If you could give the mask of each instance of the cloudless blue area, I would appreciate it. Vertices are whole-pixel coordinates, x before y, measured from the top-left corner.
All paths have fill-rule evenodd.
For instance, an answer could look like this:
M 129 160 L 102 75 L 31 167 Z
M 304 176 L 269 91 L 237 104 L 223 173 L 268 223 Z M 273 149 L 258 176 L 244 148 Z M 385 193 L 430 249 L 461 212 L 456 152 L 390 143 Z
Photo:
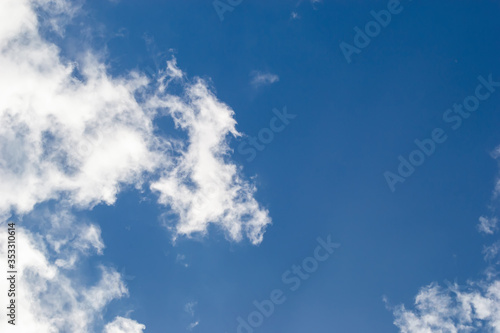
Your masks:
M 251 302 L 268 298 L 272 289 L 284 289 L 287 299 L 255 332 L 397 332 L 392 314 L 382 299 L 386 296 L 390 305 L 411 304 L 419 288 L 433 282 L 461 282 L 478 277 L 486 266 L 481 250 L 493 240 L 477 232 L 478 217 L 487 213 L 498 165 L 489 154 L 500 142 L 500 88 L 455 132 L 441 119 L 445 110 L 474 92 L 479 74 L 500 81 L 499 1 L 458 1 L 402 0 L 403 11 L 348 64 L 338 46 L 341 41 L 353 44 L 355 26 L 363 27 L 371 19 L 370 12 L 387 8 L 387 1 L 336 0 L 312 4 L 308 1 L 243 1 L 221 22 L 210 1 L 108 1 L 94 0 L 85 2 L 82 23 L 99 27 L 102 35 L 83 40 L 97 49 L 106 49 L 110 72 L 118 76 L 132 69 L 155 70 L 174 54 L 181 69 L 191 77 L 198 76 L 209 81 L 219 99 L 234 109 L 239 131 L 254 137 L 264 127 L 269 127 L 273 107 L 298 116 L 250 163 L 236 149 L 244 138 L 231 140 L 234 160 L 241 165 L 247 178 L 255 176 L 258 202 L 269 210 L 273 221 L 260 246 L 227 241 L 219 229 L 211 228 L 208 237 L 192 240 L 181 238 L 173 246 L 170 232 L 161 226 L 166 208 L 157 205 L 155 194 L 131 189 L 121 194 L 115 206 L 99 206 L 84 216 L 100 224 L 106 248 L 103 256 L 92 257 L 92 266 L 104 261 L 124 273 L 131 297 L 111 304 L 104 318 L 112 318 L 133 307 L 132 318 L 146 325 L 148 332 L 185 332 L 190 322 L 199 321 L 193 332 L 236 332 L 238 315 L 244 317 L 256 309 Z M 443 128 L 449 138 L 392 194 L 382 174 L 386 171 L 396 172 L 399 154 L 406 157 L 415 147 L 414 140 L 428 138 L 435 127 Z M 281 280 L 282 273 L 312 254 L 318 237 L 330 236 L 342 246 L 294 293 Z M 279 82 L 257 88 L 250 84 L 250 74 L 254 69 L 279 75 Z M 69 54 L 83 34 L 79 24 L 69 28 L 64 51 Z M 196 302 L 194 318 L 183 309 L 189 302 Z M 167 131 L 170 122 L 160 118 L 156 126 Z M 292 21 L 290 12 L 296 12 L 300 18 Z

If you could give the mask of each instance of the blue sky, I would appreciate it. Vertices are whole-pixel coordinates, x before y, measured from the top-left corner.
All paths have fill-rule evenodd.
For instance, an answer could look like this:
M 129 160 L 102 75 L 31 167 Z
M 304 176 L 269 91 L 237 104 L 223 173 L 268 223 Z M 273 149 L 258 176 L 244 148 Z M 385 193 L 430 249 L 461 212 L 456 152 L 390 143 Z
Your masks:
M 495 233 L 498 198 L 499 116 L 500 82 L 498 1 L 278 1 L 274 2 L 220 1 L 233 9 L 218 14 L 212 1 L 29 1 L 7 0 L 0 7 L 1 74 L 0 85 L 0 179 L 5 185 L 0 192 L 1 240 L 5 246 L 8 220 L 18 223 L 19 274 L 18 321 L 15 327 L 3 317 L 0 327 L 7 332 L 86 332 L 122 333 L 161 332 L 500 332 L 500 281 L 495 273 L 499 247 Z M 437 127 L 446 136 L 404 182 L 389 186 L 384 173 L 398 174 L 399 155 L 406 159 L 418 148 L 414 140 L 429 140 Z M 374 20 L 373 13 L 392 11 L 390 22 L 373 34 L 366 48 L 356 44 L 357 29 Z M 457 104 L 477 99 L 477 86 L 485 97 L 456 130 L 443 116 Z M 267 304 L 274 290 L 283 293 L 271 314 L 252 327 L 252 313 L 258 310 L 253 301 Z M 318 264 L 295 291 L 283 275 L 306 262 Z M 358 52 L 345 57 L 340 43 L 357 47 Z M 331 251 L 322 245 L 328 238 L 340 246 Z M 240 329 L 239 316 L 248 324 Z M 329 257 L 318 261 L 318 252 Z

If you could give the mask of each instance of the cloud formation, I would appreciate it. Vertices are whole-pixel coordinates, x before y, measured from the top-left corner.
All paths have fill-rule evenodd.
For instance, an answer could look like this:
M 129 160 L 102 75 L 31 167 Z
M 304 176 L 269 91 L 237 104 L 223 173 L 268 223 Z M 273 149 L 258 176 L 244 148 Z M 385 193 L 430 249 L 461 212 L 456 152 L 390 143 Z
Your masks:
M 472 284 L 464 288 L 454 285 L 444 288 L 434 284 L 422 288 L 416 297 L 414 310 L 408 310 L 403 306 L 397 307 L 394 312 L 395 318 L 395 325 L 404 333 L 419 333 L 442 332 L 459 333 L 485 331 L 500 332 L 500 280 L 487 280 Z
M 151 187 L 158 195 L 159 202 L 170 207 L 168 224 L 176 235 L 206 234 L 209 224 L 215 224 L 227 234 L 229 239 L 239 241 L 246 235 L 254 245 L 261 242 L 265 228 L 270 222 L 267 210 L 261 208 L 254 198 L 255 187 L 242 176 L 240 168 L 230 161 L 229 136 L 238 136 L 233 110 L 218 100 L 205 82 L 199 78 L 189 82 L 173 58 L 158 75 L 159 82 L 151 82 L 141 73 L 132 71 L 118 77 L 111 76 L 104 61 L 91 50 L 82 50 L 77 61 L 63 57 L 58 46 L 43 37 L 48 28 L 60 37 L 64 35 L 64 25 L 79 12 L 72 2 L 64 0 L 2 0 L 0 7 L 0 159 L 0 225 L 4 225 L 13 215 L 19 223 L 17 242 L 23 253 L 18 266 L 19 310 L 23 318 L 17 327 L 22 332 L 92 332 L 99 328 L 106 333 L 139 333 L 146 327 L 132 319 L 117 317 L 109 324 L 103 323 L 102 313 L 111 301 L 129 295 L 122 276 L 112 268 L 103 265 L 98 268 L 100 278 L 94 283 L 84 283 L 78 267 L 89 255 L 102 255 L 105 247 L 99 226 L 91 222 L 78 220 L 71 212 L 75 210 L 90 209 L 99 204 L 113 204 L 123 189 Z M 175 135 L 158 136 L 154 122 L 157 117 L 172 117 L 186 139 L 174 139 Z M 0 232 L 0 261 L 6 262 L 6 233 L 3 227 Z M 179 96 L 167 93 L 172 82 L 180 82 L 183 93 Z M 55 210 L 39 208 L 49 202 L 55 203 Z M 7 280 L 1 279 L 0 288 L 7 291 Z M 0 321 L 0 331 L 7 331 L 6 321 Z
M 116 317 L 114 321 L 106 325 L 103 333 L 143 333 L 143 330 L 146 328 L 145 325 L 140 324 L 133 320 L 128 318 L 120 317 Z
M 252 71 L 250 74 L 251 80 L 251 84 L 255 87 L 259 87 L 265 85 L 269 85 L 279 81 L 279 76 L 275 74 L 258 71 Z
M 211 223 L 219 225 L 234 240 L 240 240 L 243 232 L 254 244 L 261 241 L 264 228 L 270 221 L 266 210 L 261 209 L 253 197 L 256 188 L 243 178 L 238 167 L 230 161 L 230 152 L 227 141 L 229 135 L 239 136 L 235 128 L 234 111 L 218 100 L 202 79 L 189 82 L 184 79 L 184 73 L 177 67 L 175 58 L 168 62 L 159 76 L 159 83 L 152 93 L 145 75 L 133 72 L 117 78 L 109 76 L 104 64 L 88 50 L 81 64 L 63 59 L 57 46 L 43 39 L 34 7 L 43 7 L 48 11 L 57 9 L 57 13 L 72 7 L 62 0 L 47 0 L 29 1 L 5 0 L 0 5 L 0 12 L 9 14 L 10 25 L 4 23 L 0 25 L 0 66 L 4 72 L 0 79 L 0 180 L 0 214 L 7 215 L 12 211 L 22 214 L 31 211 L 36 204 L 52 200 L 64 200 L 78 208 L 90 208 L 100 203 L 113 204 L 118 193 L 126 186 L 140 187 L 157 173 L 161 174 L 160 178 L 152 181 L 151 188 L 160 194 L 159 201 L 170 207 L 178 216 L 171 224 L 179 223 L 173 229 L 177 234 L 189 235 L 194 232 L 206 233 L 207 226 Z M 171 116 L 179 129 L 188 135 L 187 142 L 181 142 L 154 134 L 154 119 L 160 116 Z M 184 93 L 181 97 L 165 93 L 172 80 L 181 81 Z M 83 79 L 78 79 L 72 74 L 79 71 Z
M 106 72 L 106 67 L 89 53 L 81 66 L 62 60 L 56 46 L 42 39 L 39 33 L 35 14 L 30 1 L 5 0 L 0 5 L 0 12 L 9 14 L 15 21 L 14 27 L 0 27 L 0 65 L 4 74 L 0 77 L 0 168 L 0 211 L 7 212 L 13 210 L 19 213 L 29 212 L 35 204 L 52 199 L 59 199 L 63 196 L 74 205 L 89 208 L 100 202 L 113 204 L 122 184 L 140 184 L 142 174 L 155 168 L 161 160 L 160 154 L 154 150 L 156 143 L 152 134 L 153 128 L 151 117 L 143 111 L 133 95 L 148 81 L 135 74 L 122 78 L 112 78 Z M 85 78 L 84 82 L 76 79 L 72 74 L 78 66 Z M 62 1 L 39 1 L 38 5 L 64 5 Z
M 493 234 L 496 228 L 497 224 L 497 218 L 493 217 L 491 218 L 483 217 L 482 215 L 479 219 L 480 224 L 479 222 L 478 228 L 480 232 L 487 234 Z
M 196 307 L 197 303 L 196 301 L 186 303 L 184 310 L 188 314 L 193 320 L 195 316 L 195 312 L 194 308 Z M 199 325 L 199 320 L 194 320 L 187 326 L 187 330 L 191 330 L 190 331 L 195 327 Z
M 166 168 L 159 180 L 152 183 L 151 188 L 160 194 L 159 202 L 169 206 L 178 216 L 178 220 L 173 223 L 176 234 L 189 236 L 194 233 L 206 234 L 209 224 L 215 224 L 225 230 L 229 238 L 237 241 L 241 240 L 244 233 L 252 243 L 257 244 L 262 241 L 265 228 L 270 222 L 267 210 L 261 208 L 253 196 L 256 190 L 254 186 L 242 178 L 239 168 L 229 161 L 229 148 L 227 140 L 228 135 L 236 136 L 240 135 L 235 128 L 236 123 L 233 117 L 234 111 L 215 97 L 203 80 L 197 78 L 191 83 L 181 82 L 185 89 L 185 96 L 163 95 L 149 102 L 151 107 L 164 109 L 174 119 L 176 127 L 186 132 L 188 136 L 187 142 L 174 159 L 170 167 Z
M 17 260 L 17 290 L 21 291 L 16 294 L 17 311 L 23 318 L 16 321 L 16 329 L 21 332 L 38 332 L 42 333 L 69 332 L 81 333 L 93 331 L 94 326 L 101 322 L 104 308 L 114 299 L 118 299 L 128 295 L 128 291 L 119 273 L 110 267 L 99 266 L 100 277 L 97 282 L 89 285 L 73 277 L 78 274 L 77 264 L 82 262 L 92 251 L 99 253 L 103 247 L 99 226 L 91 225 L 84 227 L 77 225 L 73 233 L 64 233 L 67 237 L 63 239 L 57 239 L 73 221 L 67 219 L 62 228 L 59 223 L 61 219 L 69 215 L 64 215 L 50 221 L 51 226 L 44 229 L 44 233 L 32 232 L 25 228 L 18 227 L 16 241 L 17 247 L 22 250 L 22 255 Z M 3 227 L 0 231 L 0 261 L 7 262 L 7 232 Z M 0 325 L 1 332 L 8 332 L 11 327 L 6 320 L 1 320 Z M 9 290 L 7 279 L 0 279 L 0 289 Z M 85 232 L 80 236 L 78 228 L 82 228 Z

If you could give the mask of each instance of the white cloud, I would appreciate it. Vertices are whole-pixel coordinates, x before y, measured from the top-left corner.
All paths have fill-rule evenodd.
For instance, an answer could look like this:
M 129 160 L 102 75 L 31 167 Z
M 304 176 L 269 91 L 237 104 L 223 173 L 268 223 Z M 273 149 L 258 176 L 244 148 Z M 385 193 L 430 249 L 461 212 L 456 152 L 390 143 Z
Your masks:
M 31 1 L 5 0 L 0 3 L 0 12 L 12 15 L 18 23 L 0 33 L 0 67 L 4 69 L 0 80 L 0 172 L 0 211 L 13 209 L 21 213 L 29 212 L 35 204 L 52 199 L 58 199 L 64 194 L 75 206 L 90 207 L 100 202 L 114 203 L 121 184 L 135 184 L 140 183 L 143 172 L 154 170 L 162 157 L 154 149 L 156 144 L 152 134 L 153 128 L 151 116 L 144 112 L 134 96 L 147 82 L 143 77 L 132 75 L 126 78 L 112 78 L 107 75 L 105 67 L 89 54 L 80 68 L 85 78 L 84 82 L 75 79 L 71 74 L 76 65 L 61 60 L 58 48 L 39 37 L 35 14 L 31 6 Z M 12 12 L 12 6 L 18 9 Z
M 272 84 L 279 81 L 279 76 L 275 74 L 270 73 L 266 73 L 258 71 L 253 71 L 250 73 L 251 79 L 251 84 L 256 87 Z
M 101 230 L 99 226 L 94 224 L 77 221 L 73 214 L 66 209 L 60 207 L 55 210 L 44 209 L 41 213 L 36 211 L 25 217 L 25 220 L 34 221 L 38 224 L 38 228 L 44 230 L 44 236 L 48 246 L 57 256 L 55 263 L 57 266 L 68 269 L 74 268 L 75 262 L 81 254 L 87 255 L 95 253 L 101 255 L 105 246 L 101 236 Z
M 75 217 L 71 212 L 68 207 L 64 207 L 60 205 L 52 209 L 45 208 L 41 208 L 25 216 L 25 219 L 29 221 L 35 221 L 41 229 L 51 230 L 46 235 L 48 243 L 56 253 L 62 253 L 61 249 L 65 247 L 70 247 L 78 250 L 83 253 L 87 253 L 92 250 L 96 250 L 97 254 L 101 254 L 105 246 L 101 237 L 101 231 L 99 226 L 89 223 L 84 223 L 83 221 L 77 222 Z
M 489 261 L 495 258 L 499 252 L 500 250 L 500 241 L 498 241 L 493 244 L 489 246 L 485 246 L 483 250 L 484 258 L 485 260 Z
M 160 70 L 160 72 L 157 81 L 159 85 L 158 91 L 163 93 L 171 82 L 178 79 L 182 79 L 184 77 L 184 73 L 177 66 L 177 61 L 174 56 L 172 59 L 166 62 L 167 66 L 165 70 Z
M 46 230 L 46 235 L 31 232 L 24 228 L 18 228 L 16 234 L 16 243 L 22 254 L 17 259 L 17 290 L 16 299 L 18 318 L 16 322 L 16 329 L 20 332 L 38 332 L 43 333 L 66 332 L 82 333 L 92 331 L 92 327 L 102 320 L 102 312 L 109 302 L 128 295 L 127 289 L 121 278 L 120 274 L 108 267 L 100 266 L 100 278 L 96 283 L 88 285 L 72 278 L 76 264 L 69 267 L 62 267 L 56 263 L 59 258 L 72 251 L 71 248 L 59 248 L 59 252 L 51 252 L 51 246 L 47 236 L 60 231 L 58 230 Z M 6 263 L 7 235 L 5 225 L 0 230 L 0 260 Z M 8 332 L 11 326 L 3 319 L 0 323 L 0 331 Z M 84 252 L 74 252 L 74 262 L 79 263 L 85 254 Z M 0 279 L 0 289 L 8 290 L 7 279 Z
M 479 222 L 478 228 L 480 232 L 487 234 L 493 234 L 496 229 L 498 221 L 496 217 L 489 218 L 481 216 L 479 219 L 480 224 Z
M 199 321 L 195 321 L 195 322 L 190 323 L 187 328 L 188 330 L 192 330 L 194 328 L 199 325 Z
M 214 224 L 226 231 L 229 238 L 237 241 L 241 240 L 243 233 L 256 245 L 262 241 L 265 227 L 271 222 L 267 210 L 262 209 L 254 198 L 255 187 L 243 179 L 237 166 L 229 161 L 229 147 L 227 141 L 228 135 L 239 136 L 235 128 L 236 123 L 233 117 L 234 112 L 225 104 L 219 101 L 209 89 L 204 81 L 198 78 L 192 83 L 183 83 L 185 90 L 185 95 L 181 97 L 167 94 L 159 96 L 150 102 L 150 106 L 156 108 L 163 107 L 174 120 L 177 127 L 186 132 L 188 136 L 186 147 L 181 149 L 171 166 L 165 169 L 160 179 L 152 184 L 151 188 L 160 194 L 159 201 L 168 206 L 178 215 L 178 220 L 174 222 L 175 234 L 189 236 L 195 233 L 205 234 L 209 225 Z
M 486 331 L 500 332 L 500 280 L 491 280 L 489 281 L 482 281 L 476 284 L 470 284 L 466 287 L 461 287 L 454 285 L 447 288 L 443 288 L 435 284 L 422 288 L 415 300 L 415 310 L 407 310 L 403 305 L 394 309 L 395 323 L 403 333 L 420 333 L 443 332 L 458 333 Z
M 103 333 L 143 333 L 143 330 L 147 327 L 131 319 L 117 316 L 114 321 L 106 325 Z

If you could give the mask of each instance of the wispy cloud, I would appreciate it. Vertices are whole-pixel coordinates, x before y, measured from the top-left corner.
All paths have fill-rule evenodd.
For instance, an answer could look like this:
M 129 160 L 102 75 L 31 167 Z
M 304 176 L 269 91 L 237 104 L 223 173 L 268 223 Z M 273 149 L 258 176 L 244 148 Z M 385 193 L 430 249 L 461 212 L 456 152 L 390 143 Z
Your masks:
M 185 312 L 189 314 L 190 316 L 190 317 L 194 318 L 195 314 L 195 313 L 194 309 L 197 304 L 196 300 L 192 302 L 188 302 L 185 306 Z M 199 325 L 199 320 L 195 320 L 188 325 L 187 329 L 190 330 Z
M 191 316 L 194 316 L 194 308 L 197 304 L 197 302 L 195 301 L 190 302 L 186 303 L 184 308 L 186 313 L 187 313 Z
M 486 261 L 490 261 L 494 259 L 498 254 L 500 250 L 500 241 L 498 241 L 488 246 L 484 246 L 483 250 L 484 258 Z
M 496 217 L 493 217 L 489 218 L 481 216 L 479 220 L 478 228 L 480 232 L 487 234 L 493 234 L 496 229 L 498 221 Z
M 199 321 L 197 321 L 190 323 L 188 326 L 188 330 L 191 330 L 195 327 L 199 325 Z
M 182 265 L 187 268 L 188 266 L 189 268 L 189 264 L 185 262 L 186 256 L 183 254 L 177 254 L 176 258 L 176 262 Z
M 252 71 L 250 74 L 251 79 L 250 83 L 255 87 L 257 87 L 265 85 L 269 85 L 279 81 L 279 76 L 275 74 L 265 72 L 257 71 Z

